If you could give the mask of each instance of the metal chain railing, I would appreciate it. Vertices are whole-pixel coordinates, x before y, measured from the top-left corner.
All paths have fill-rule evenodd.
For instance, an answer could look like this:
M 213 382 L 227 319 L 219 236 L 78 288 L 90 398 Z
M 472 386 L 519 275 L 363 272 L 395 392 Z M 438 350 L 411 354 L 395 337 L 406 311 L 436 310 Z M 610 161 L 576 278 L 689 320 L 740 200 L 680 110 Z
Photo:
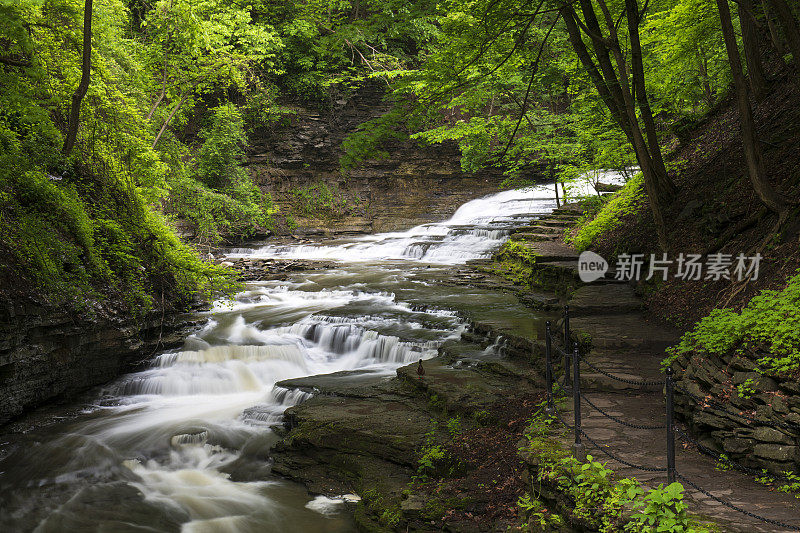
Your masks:
M 706 491 L 678 472 L 675 467 L 675 434 L 677 433 L 682 440 L 696 447 L 698 451 L 710 456 L 728 466 L 749 474 L 764 475 L 764 472 L 741 465 L 703 445 L 674 424 L 674 384 L 671 367 L 667 367 L 664 381 L 650 380 L 633 380 L 617 376 L 596 366 L 581 358 L 577 342 L 573 343 L 572 355 L 554 344 L 550 321 L 546 322 L 545 348 L 545 359 L 547 391 L 547 412 L 574 434 L 574 454 L 582 459 L 585 454 L 582 439 L 611 459 L 630 468 L 647 472 L 666 472 L 669 483 L 678 479 L 726 507 L 763 522 L 799 532 L 800 528 L 753 513 Z M 580 373 L 581 361 L 591 369 L 616 381 L 642 387 L 664 385 L 666 404 L 666 422 L 662 425 L 633 424 L 607 412 L 581 392 Z M 643 466 L 630 462 L 614 453 L 606 446 L 600 445 L 581 428 L 581 405 L 582 401 L 594 409 L 604 417 L 625 427 L 642 430 L 666 430 L 666 468 Z M 568 424 L 554 404 L 553 385 L 558 385 L 562 391 L 573 396 L 574 423 Z M 564 373 L 559 382 L 555 380 L 553 370 L 553 354 L 563 357 Z M 565 305 L 563 338 L 565 348 L 570 346 L 569 311 Z M 714 403 L 706 399 L 697 397 L 681 387 L 679 391 L 698 402 L 699 408 Z M 760 420 L 728 410 L 721 406 L 722 411 L 742 419 L 766 425 Z M 772 426 L 799 429 L 798 425 L 787 423 L 777 423 Z M 792 481 L 788 476 L 768 474 L 771 478 Z
M 697 491 L 714 500 L 724 506 L 750 517 L 760 521 L 793 531 L 800 531 L 800 527 L 792 525 L 756 514 L 723 499 L 702 488 L 677 471 L 676 476 L 684 483 L 688 485 Z
M 657 380 L 634 380 L 620 377 L 612 374 L 596 366 L 588 361 L 584 358 L 581 358 L 581 361 L 593 370 L 605 376 L 620 382 L 641 387 L 656 386 L 663 386 L 665 382 Z
M 658 425 L 642 425 L 630 423 L 606 412 L 589 399 L 583 392 L 580 398 L 605 417 L 619 424 L 633 429 L 648 430 L 666 429 L 666 424 Z

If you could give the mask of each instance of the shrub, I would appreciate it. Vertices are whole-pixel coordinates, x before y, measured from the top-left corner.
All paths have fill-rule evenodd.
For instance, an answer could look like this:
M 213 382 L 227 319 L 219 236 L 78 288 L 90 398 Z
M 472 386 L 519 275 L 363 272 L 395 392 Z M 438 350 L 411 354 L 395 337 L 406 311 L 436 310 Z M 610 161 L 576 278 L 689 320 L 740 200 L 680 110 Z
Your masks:
M 679 344 L 669 349 L 670 355 L 663 364 L 670 364 L 679 356 L 691 353 L 714 355 L 723 355 L 731 351 L 743 353 L 747 350 L 767 352 L 759 361 L 759 368 L 763 371 L 778 373 L 794 372 L 800 368 L 800 273 L 790 279 L 786 287 L 780 291 L 764 290 L 750 300 L 740 312 L 727 309 L 716 309 L 698 322 L 694 329 L 684 334 Z

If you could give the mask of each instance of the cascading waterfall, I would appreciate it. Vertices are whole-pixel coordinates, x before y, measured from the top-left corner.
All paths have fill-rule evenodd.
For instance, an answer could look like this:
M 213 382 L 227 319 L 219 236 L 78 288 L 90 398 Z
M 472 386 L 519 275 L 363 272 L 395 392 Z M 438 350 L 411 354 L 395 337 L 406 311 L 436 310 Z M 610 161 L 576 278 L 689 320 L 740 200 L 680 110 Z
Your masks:
M 337 246 L 319 245 L 270 245 L 254 250 L 238 248 L 229 257 L 270 257 L 337 260 L 352 262 L 391 260 L 407 260 L 441 264 L 455 264 L 487 256 L 500 245 L 514 227 L 533 216 L 547 213 L 555 207 L 552 192 L 542 187 L 533 187 L 523 190 L 506 191 L 468 202 L 460 207 L 449 220 L 440 223 L 424 224 L 402 232 L 394 232 L 365 236 Z
M 300 273 L 284 281 L 253 283 L 232 301 L 217 301 L 206 316 L 207 324 L 186 338 L 183 350 L 158 354 L 146 370 L 130 374 L 105 387 L 94 405 L 53 428 L 46 427 L 0 461 L 0 529 L 41 531 L 96 530 L 101 519 L 107 529 L 171 530 L 177 522 L 184 532 L 237 531 L 353 531 L 353 523 L 340 511 L 342 499 L 312 498 L 301 487 L 269 476 L 269 448 L 278 438 L 273 430 L 286 409 L 309 398 L 309 393 L 276 386 L 280 380 L 348 370 L 386 380 L 400 366 L 435 356 L 443 341 L 459 338 L 466 324 L 453 312 L 430 305 L 435 296 L 460 297 L 456 288 L 446 295 L 427 277 L 413 275 L 416 267 L 429 276 L 438 268 L 446 277 L 447 267 L 425 267 L 418 264 L 455 264 L 485 256 L 497 248 L 513 228 L 555 207 L 549 190 L 534 188 L 522 191 L 507 191 L 466 203 L 446 222 L 422 225 L 407 231 L 365 236 L 334 246 L 294 245 L 235 250 L 232 256 L 313 258 L 357 262 L 338 269 Z M 487 357 L 502 352 L 502 341 L 486 350 Z M 385 260 L 405 262 L 399 267 L 383 264 Z M 424 305 L 414 301 L 415 295 L 425 295 Z

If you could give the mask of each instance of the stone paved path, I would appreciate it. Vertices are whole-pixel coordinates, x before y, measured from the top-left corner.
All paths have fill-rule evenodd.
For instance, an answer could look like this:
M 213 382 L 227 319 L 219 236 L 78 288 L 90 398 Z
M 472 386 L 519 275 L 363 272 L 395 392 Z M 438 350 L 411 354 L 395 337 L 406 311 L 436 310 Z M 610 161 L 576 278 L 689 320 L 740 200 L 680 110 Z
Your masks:
M 665 348 L 678 340 L 680 332 L 648 322 L 642 313 L 643 305 L 630 285 L 607 280 L 603 283 L 578 286 L 569 299 L 572 332 L 579 337 L 586 335 L 591 337 L 593 349 L 585 358 L 601 370 L 629 380 L 664 380 L 660 365 Z M 753 477 L 736 471 L 721 471 L 716 469 L 712 458 L 700 454 L 693 446 L 687 446 L 676 436 L 676 470 L 717 497 L 749 511 L 796 527 L 789 529 L 767 523 L 733 510 L 684 484 L 691 512 L 720 523 L 724 531 L 751 532 L 800 531 L 800 501 L 791 495 L 772 491 L 756 482 Z M 643 388 L 616 381 L 582 364 L 581 386 L 585 397 L 608 414 L 633 424 L 655 426 L 665 424 L 665 405 L 663 387 L 655 386 Z M 600 447 L 631 464 L 656 468 L 666 466 L 666 429 L 634 429 L 614 422 L 584 402 L 582 406 L 582 425 L 585 432 Z M 529 245 L 541 256 L 536 259 L 542 268 L 563 268 L 566 279 L 577 278 L 576 252 L 559 241 L 536 241 Z M 613 460 L 584 439 L 587 453 L 609 464 L 619 475 L 635 477 L 649 487 L 666 482 L 666 472 L 644 472 Z M 574 220 L 574 213 L 561 209 L 569 215 L 565 218 L 558 211 L 550 218 L 539 223 L 542 228 L 564 228 L 568 220 Z M 572 397 L 560 403 L 565 420 L 572 424 Z

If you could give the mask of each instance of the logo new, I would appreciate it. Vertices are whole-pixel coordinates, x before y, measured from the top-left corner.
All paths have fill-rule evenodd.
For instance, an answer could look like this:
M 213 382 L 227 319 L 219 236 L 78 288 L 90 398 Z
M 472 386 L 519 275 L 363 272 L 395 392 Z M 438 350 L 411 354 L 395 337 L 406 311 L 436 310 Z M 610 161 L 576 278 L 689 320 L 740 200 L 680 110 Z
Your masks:
M 578 271 L 580 279 L 586 283 L 594 281 L 604 276 L 609 267 L 607 261 L 599 255 L 590 251 L 583 251 L 578 258 Z

